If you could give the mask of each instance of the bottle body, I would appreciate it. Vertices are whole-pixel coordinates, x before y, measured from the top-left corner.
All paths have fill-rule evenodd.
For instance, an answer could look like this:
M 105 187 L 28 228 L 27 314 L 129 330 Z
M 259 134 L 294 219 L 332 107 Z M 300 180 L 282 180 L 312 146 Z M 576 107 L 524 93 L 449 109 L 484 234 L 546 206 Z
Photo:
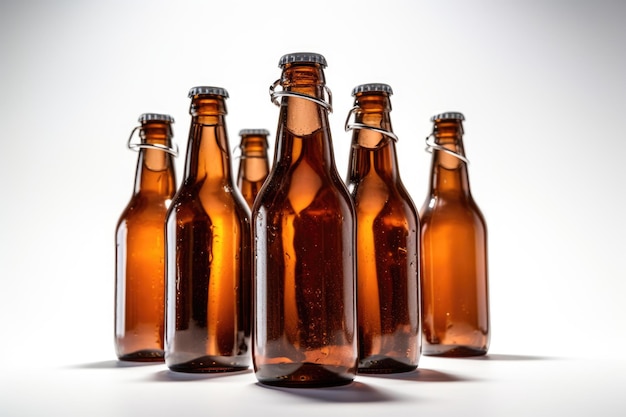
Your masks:
M 145 114 L 140 117 L 141 126 L 140 133 L 142 141 L 139 151 L 134 193 L 129 203 L 121 215 L 116 228 L 115 341 L 117 355 L 120 360 L 139 361 L 163 361 L 164 353 L 164 315 L 165 267 L 164 222 L 168 206 L 176 191 L 176 182 L 173 155 L 157 147 L 162 146 L 166 149 L 171 149 L 171 124 L 173 120 L 168 115 Z
M 355 378 L 357 356 L 355 310 L 354 253 L 354 209 L 345 185 L 336 171 L 326 110 L 308 98 L 287 95 L 283 99 L 277 132 L 276 153 L 272 170 L 256 200 L 253 212 L 255 283 L 254 295 L 255 325 L 253 348 L 253 360 L 257 379 L 264 384 L 281 386 L 304 387 L 343 385 L 351 382 Z M 284 64 L 281 82 L 285 91 L 302 93 L 308 96 L 321 97 L 323 89 L 323 65 L 315 59 L 323 58 L 317 54 L 313 59 Z
M 267 139 L 269 132 L 264 129 L 244 129 L 240 131 L 241 141 L 240 145 L 241 153 L 241 158 L 237 178 L 237 185 L 248 205 L 251 210 L 255 199 L 269 173 L 269 164 L 267 150 L 268 146 Z
M 419 310 L 419 218 L 415 207 L 401 180 L 397 164 L 395 141 L 389 116 L 391 88 L 383 84 L 367 84 L 355 87 L 355 121 L 347 184 L 355 204 L 357 225 L 356 241 L 357 267 L 357 306 L 360 373 L 391 373 L 412 371 L 417 367 L 420 355 Z
M 227 372 L 247 369 L 249 365 L 250 311 L 251 244 L 249 211 L 231 176 L 225 121 L 226 110 L 224 100 L 227 95 L 224 89 L 197 87 L 189 91 L 192 98 L 192 116 L 185 177 L 168 211 L 166 224 L 167 262 L 167 280 L 166 364 L 172 371 L 187 372 Z
M 473 356 L 487 354 L 490 336 L 489 327 L 487 244 L 487 232 L 485 220 L 470 192 L 466 162 L 453 154 L 464 156 L 462 137 L 462 115 L 458 113 L 435 116 L 434 143 L 430 192 L 421 210 L 422 282 L 423 354 L 438 356 Z

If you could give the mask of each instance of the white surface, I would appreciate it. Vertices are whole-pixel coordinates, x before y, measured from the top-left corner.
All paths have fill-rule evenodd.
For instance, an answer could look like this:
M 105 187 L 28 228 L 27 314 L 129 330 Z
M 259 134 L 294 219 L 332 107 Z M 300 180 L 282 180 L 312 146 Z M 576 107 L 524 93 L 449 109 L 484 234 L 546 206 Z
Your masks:
M 3 387 L 3 415 L 12 416 L 188 416 L 266 416 L 279 415 L 316 416 L 357 416 L 406 415 L 445 416 L 467 415 L 486 416 L 624 416 L 623 388 L 626 383 L 626 365 L 625 361 L 492 354 L 487 358 L 463 359 L 424 358 L 419 371 L 391 376 L 359 376 L 350 386 L 318 389 L 285 389 L 260 386 L 251 371 L 234 375 L 196 375 L 172 373 L 163 365 L 125 365 L 113 360 L 59 366 L 55 369 L 31 369 L 26 372 L 11 373 L 10 387 Z
M 624 363 L 617 360 L 626 344 L 624 295 L 626 291 L 624 159 L 626 144 L 623 123 L 626 106 L 626 3 L 615 1 L 348 1 L 184 1 L 109 1 L 1 2 L 0 7 L 0 188 L 3 192 L 0 226 L 1 339 L 0 415 L 51 415 L 50 408 L 73 414 L 129 415 L 143 407 L 167 410 L 187 399 L 190 415 L 204 413 L 215 401 L 219 410 L 231 402 L 240 412 L 275 408 L 315 414 L 348 406 L 364 415 L 399 410 L 426 410 L 435 415 L 461 411 L 463 404 L 476 405 L 483 415 L 500 415 L 507 406 L 521 415 L 535 413 L 549 415 L 625 412 L 617 387 L 623 385 Z M 109 368 L 113 355 L 114 226 L 132 191 L 136 155 L 124 148 L 126 139 L 141 112 L 168 112 L 176 118 L 175 137 L 184 156 L 189 119 L 187 91 L 194 85 L 216 85 L 229 89 L 227 123 L 233 148 L 240 128 L 268 128 L 274 135 L 278 112 L 269 100 L 268 87 L 279 76 L 278 59 L 284 52 L 312 51 L 324 54 L 330 64 L 325 73 L 335 101 L 331 122 L 338 170 L 345 176 L 350 139 L 342 124 L 352 103 L 351 88 L 363 82 L 387 82 L 394 88 L 392 122 L 399 138 L 400 168 L 407 187 L 419 207 L 425 198 L 430 160 L 424 149 L 424 137 L 430 133 L 430 115 L 455 109 L 467 115 L 465 142 L 472 190 L 488 222 L 493 352 L 503 355 L 582 359 L 463 361 L 422 360 L 428 372 L 456 375 L 463 381 L 431 381 L 425 371 L 413 381 L 359 377 L 359 384 L 338 394 L 285 392 L 257 387 L 252 374 L 206 379 L 171 378 L 161 367 Z M 184 158 L 178 159 L 178 179 L 182 179 Z

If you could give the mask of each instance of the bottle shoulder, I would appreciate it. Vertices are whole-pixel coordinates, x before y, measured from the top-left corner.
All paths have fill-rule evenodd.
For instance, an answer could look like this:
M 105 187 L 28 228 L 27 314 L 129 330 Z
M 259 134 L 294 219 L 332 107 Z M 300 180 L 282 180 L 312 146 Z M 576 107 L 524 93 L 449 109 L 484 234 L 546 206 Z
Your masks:
M 188 218 L 205 218 L 213 216 L 238 217 L 245 219 L 249 219 L 249 210 L 245 201 L 238 190 L 231 184 L 225 183 L 218 186 L 207 187 L 197 183 L 183 183 L 172 200 L 168 215 L 169 218 L 174 216 Z
M 121 217 L 132 215 L 136 215 L 147 212 L 155 212 L 157 213 L 166 211 L 169 204 L 176 194 L 175 192 L 166 193 L 148 192 L 140 192 L 132 195 L 132 196 L 122 212 Z
M 162 226 L 167 214 L 170 200 L 163 198 L 158 199 L 132 198 L 122 212 L 117 220 L 116 229 L 119 230 L 123 228 L 129 229 L 134 226 L 147 227 Z
M 293 175 L 288 169 L 285 173 L 278 169 L 271 172 L 257 197 L 254 207 L 265 212 L 273 211 L 278 212 L 301 212 L 306 211 L 310 213 L 319 211 L 330 212 L 335 211 L 345 216 L 354 216 L 354 209 L 352 200 L 348 190 L 338 174 L 320 175 L 309 174 L 305 175 Z
M 392 178 L 383 178 L 377 175 L 367 175 L 359 178 L 355 177 L 351 177 L 345 182 L 351 191 L 351 195 L 356 199 L 367 197 L 370 194 L 383 193 L 390 200 L 405 202 L 409 205 L 415 207 L 413 199 L 399 176 Z
M 440 195 L 435 196 L 431 195 L 425 201 L 419 212 L 421 222 L 423 225 L 432 224 L 471 224 L 484 229 L 486 228 L 486 223 L 482 212 L 471 196 L 467 198 L 447 198 L 450 196 Z
M 366 216 L 374 216 L 380 220 L 387 219 L 391 221 L 402 221 L 410 223 L 419 223 L 419 216 L 418 211 L 413 201 L 407 191 L 402 187 L 368 187 L 364 184 L 359 184 L 362 186 L 356 186 L 352 191 L 352 195 L 354 202 L 357 217 Z

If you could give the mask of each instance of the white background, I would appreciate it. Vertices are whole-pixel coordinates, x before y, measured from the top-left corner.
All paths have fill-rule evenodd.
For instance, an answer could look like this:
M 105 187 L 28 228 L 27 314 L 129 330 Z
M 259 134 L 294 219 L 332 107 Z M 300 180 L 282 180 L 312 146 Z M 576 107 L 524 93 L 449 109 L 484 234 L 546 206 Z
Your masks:
M 624 183 L 626 84 L 626 2 L 612 1 L 295 1 L 12 1 L 0 3 L 0 177 L 2 194 L 0 224 L 0 356 L 6 369 L 1 373 L 0 414 L 27 415 L 31 382 L 49 394 L 84 388 L 79 377 L 53 373 L 59 366 L 79 367 L 87 381 L 99 379 L 89 373 L 113 363 L 114 227 L 132 192 L 137 155 L 124 145 L 141 112 L 165 112 L 175 116 L 175 139 L 184 154 L 189 124 L 189 87 L 212 84 L 229 90 L 227 121 L 232 149 L 242 128 L 267 128 L 273 145 L 278 110 L 269 100 L 268 87 L 280 74 L 278 59 L 287 52 L 318 51 L 328 59 L 327 83 L 333 92 L 334 112 L 330 117 L 337 165 L 342 178 L 346 175 L 350 136 L 342 127 L 352 102 L 351 89 L 362 82 L 385 82 L 394 87 L 392 121 L 399 140 L 400 168 L 404 181 L 418 208 L 426 196 L 431 156 L 424 151 L 424 139 L 431 131 L 430 116 L 445 110 L 465 113 L 465 141 L 472 191 L 488 222 L 493 354 L 495 358 L 517 359 L 543 357 L 600 359 L 618 358 L 626 344 L 624 325 L 626 206 Z M 615 386 L 609 361 L 601 377 L 582 373 L 584 379 Z M 564 381 L 534 373 L 527 381 L 556 385 Z M 490 361 L 491 372 L 523 372 L 529 363 L 520 359 L 516 368 L 502 371 Z M 107 395 L 112 415 L 125 414 L 117 398 Z M 454 369 L 455 363 L 423 360 L 431 368 Z M 184 156 L 177 160 L 179 182 L 183 174 Z M 254 383 L 253 374 L 235 377 Z M 592 405 L 573 393 L 580 404 Z

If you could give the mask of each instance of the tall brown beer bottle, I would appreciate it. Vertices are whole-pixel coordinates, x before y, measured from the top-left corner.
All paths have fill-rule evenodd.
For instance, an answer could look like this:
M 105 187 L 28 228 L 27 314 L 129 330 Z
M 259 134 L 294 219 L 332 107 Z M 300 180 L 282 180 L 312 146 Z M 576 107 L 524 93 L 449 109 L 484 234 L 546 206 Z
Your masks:
M 346 121 L 346 129 L 353 131 L 347 184 L 355 204 L 357 227 L 357 304 L 359 355 L 359 373 L 391 373 L 412 371 L 417 367 L 420 355 L 419 312 L 419 283 L 418 279 L 419 263 L 419 223 L 417 211 L 401 180 L 396 153 L 397 136 L 393 133 L 390 116 L 392 88 L 385 84 L 365 84 L 354 87 L 355 104 Z M 354 113 L 354 124 L 347 123 Z
M 242 129 L 239 133 L 241 139 L 240 146 L 241 154 L 237 180 L 237 185 L 251 210 L 255 199 L 269 173 L 268 148 L 267 136 L 270 134 L 266 129 Z
M 117 356 L 120 360 L 137 361 L 164 361 L 164 305 L 165 265 L 164 222 L 168 206 L 176 191 L 176 184 L 174 158 L 177 152 L 172 146 L 172 117 L 164 114 L 146 113 L 139 117 L 140 126 L 134 129 L 129 139 L 128 146 L 139 151 L 133 196 L 120 217 L 116 229 L 116 282 L 115 311 L 115 343 Z M 133 133 L 139 131 L 140 143 L 132 143 Z
M 191 121 L 184 179 L 169 209 L 166 222 L 167 264 L 167 277 L 166 364 L 172 371 L 189 372 L 227 372 L 247 369 L 249 363 L 251 258 L 250 212 L 232 177 L 227 133 L 225 121 L 227 90 L 217 87 L 194 87 L 189 91 Z
M 279 60 L 282 76 L 271 88 L 274 103 L 281 98 L 274 162 L 270 173 L 254 204 L 253 221 L 255 272 L 255 326 L 253 346 L 253 360 L 257 379 L 263 384 L 291 387 L 314 387 L 350 384 L 356 375 L 357 361 L 354 240 L 355 236 L 354 208 L 347 189 L 338 174 L 335 165 L 328 118 L 330 93 L 325 84 L 324 70 L 327 62 L 322 55 L 311 53 L 286 54 Z M 282 91 L 273 90 L 280 84 Z
M 431 136 L 435 143 L 429 143 L 429 149 L 433 152 L 429 194 L 421 210 L 421 239 L 423 350 L 424 355 L 443 356 L 474 356 L 487 354 L 490 336 L 489 325 L 487 245 L 487 232 L 484 217 L 471 195 L 468 174 L 468 162 L 465 156 L 463 144 L 463 117 L 461 113 L 450 112 L 433 116 L 434 127 Z

